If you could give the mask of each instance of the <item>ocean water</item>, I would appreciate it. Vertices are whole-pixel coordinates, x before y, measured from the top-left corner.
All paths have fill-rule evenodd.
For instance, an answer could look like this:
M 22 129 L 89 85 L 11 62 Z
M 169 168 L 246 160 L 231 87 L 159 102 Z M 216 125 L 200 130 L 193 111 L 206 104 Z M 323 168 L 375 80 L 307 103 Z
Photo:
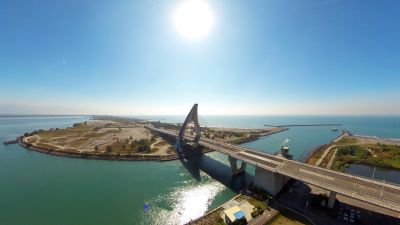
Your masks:
M 289 145 L 293 154 L 295 159 L 300 159 L 316 146 L 327 143 L 336 137 L 340 135 L 342 130 L 347 130 L 356 134 L 370 136 L 374 136 L 393 139 L 400 139 L 400 116 L 200 116 L 199 121 L 202 125 L 209 126 L 231 127 L 242 128 L 267 128 L 263 125 L 308 124 L 341 124 L 341 126 L 326 126 L 304 127 L 290 127 L 288 131 L 282 132 L 269 136 L 261 138 L 254 142 L 243 144 L 244 146 L 270 153 L 275 153 L 288 137 L 290 140 Z M 181 123 L 186 118 L 183 116 L 149 116 L 141 118 L 164 122 Z M 337 128 L 339 132 L 333 132 L 331 128 Z
M 21 225 L 74 224 L 95 225 L 108 224 L 183 224 L 198 217 L 229 199 L 253 179 L 254 168 L 248 167 L 246 175 L 238 179 L 231 179 L 229 164 L 225 155 L 216 152 L 182 161 L 158 162 L 120 162 L 74 159 L 53 156 L 29 151 L 17 145 L 0 146 L 0 224 Z M 357 134 L 390 138 L 400 138 L 400 117 L 382 117 L 378 116 L 364 117 L 333 117 L 321 116 L 317 117 L 295 116 L 286 117 L 208 116 L 200 117 L 201 123 L 211 126 L 262 128 L 264 124 L 313 123 L 341 123 L 339 130 L 345 129 Z M 286 138 L 290 138 L 289 146 L 296 159 L 300 159 L 310 150 L 316 146 L 328 142 L 341 132 L 332 132 L 330 127 L 293 127 L 287 131 L 271 135 L 244 145 L 261 151 L 275 153 Z M 85 121 L 88 117 L 0 117 L 0 141 L 11 139 L 27 131 L 70 126 L 74 123 Z M 184 117 L 145 117 L 150 119 L 173 122 L 182 122 Z M 145 203 L 151 204 L 149 212 L 142 209 Z

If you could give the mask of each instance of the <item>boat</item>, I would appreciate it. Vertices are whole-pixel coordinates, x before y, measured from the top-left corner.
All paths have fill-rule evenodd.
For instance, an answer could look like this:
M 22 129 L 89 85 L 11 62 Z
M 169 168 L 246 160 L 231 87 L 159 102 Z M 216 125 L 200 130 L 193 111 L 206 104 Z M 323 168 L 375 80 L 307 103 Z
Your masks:
M 289 154 L 289 152 L 290 148 L 286 145 L 290 140 L 288 137 L 283 143 L 280 149 L 280 154 L 284 157 L 290 159 L 294 158 L 293 157 L 293 155 Z
M 288 159 L 292 159 L 293 157 L 293 155 L 289 154 L 289 152 L 290 148 L 287 146 L 281 146 L 280 150 L 280 154 L 284 157 Z
M 287 154 L 289 152 L 290 148 L 287 146 L 281 146 L 280 150 L 282 154 Z
M 339 130 L 337 128 L 333 128 L 333 129 L 330 130 L 333 131 L 335 132 Z

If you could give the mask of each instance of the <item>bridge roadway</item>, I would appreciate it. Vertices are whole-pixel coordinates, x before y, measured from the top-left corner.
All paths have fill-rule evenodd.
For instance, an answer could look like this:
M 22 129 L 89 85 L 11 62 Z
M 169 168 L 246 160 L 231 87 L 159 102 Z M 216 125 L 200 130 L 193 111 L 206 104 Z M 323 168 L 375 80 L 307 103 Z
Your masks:
M 198 144 L 202 146 L 231 156 L 235 158 L 269 171 L 293 178 L 300 181 L 359 200 L 400 213 L 400 186 L 366 178 L 333 171 L 322 168 L 283 158 L 270 154 L 258 152 L 251 149 L 236 145 L 217 141 L 203 137 L 201 137 Z M 170 136 L 177 137 L 178 132 L 174 130 L 169 130 L 161 128 L 156 128 L 152 126 L 145 126 L 149 129 Z M 194 135 L 185 135 L 185 140 L 193 140 Z

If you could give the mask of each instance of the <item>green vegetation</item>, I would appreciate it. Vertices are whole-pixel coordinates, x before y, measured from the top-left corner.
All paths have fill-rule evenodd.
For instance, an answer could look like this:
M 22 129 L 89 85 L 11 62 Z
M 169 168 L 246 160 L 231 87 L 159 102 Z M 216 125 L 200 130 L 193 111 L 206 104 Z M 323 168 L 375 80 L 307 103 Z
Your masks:
M 212 225 L 226 225 L 224 221 L 220 218 L 219 217 L 218 221 L 217 221 Z
M 160 121 L 156 122 L 151 122 L 151 126 L 152 125 L 155 127 L 159 128 L 161 127 L 167 129 L 179 130 L 181 126 L 180 124 L 165 123 L 161 123 Z
M 232 136 L 237 138 L 241 138 L 246 136 L 248 134 L 241 132 L 236 132 L 228 131 L 223 132 L 230 137 L 232 137 Z
M 258 200 L 254 198 L 250 197 L 248 200 L 249 203 L 254 206 L 253 212 L 251 212 L 251 216 L 254 218 L 264 213 L 264 211 L 268 209 L 269 211 L 269 208 L 265 202 Z
M 111 153 L 112 151 L 112 147 L 109 145 L 107 145 L 106 150 L 107 153 Z
M 271 225 L 309 225 L 310 223 L 304 218 L 298 215 L 293 213 L 286 210 L 282 210 L 282 211 L 268 223 L 266 224 Z
M 40 129 L 32 132 L 28 132 L 24 133 L 24 137 L 26 137 L 42 133 L 45 131 L 42 129 Z
M 315 165 L 319 158 L 323 155 L 324 151 L 323 150 L 331 146 L 329 144 L 325 144 L 318 147 L 318 148 L 313 150 L 312 155 L 307 159 L 307 163 L 313 165 Z
M 247 222 L 246 218 L 243 218 L 239 219 L 235 221 L 232 223 L 230 224 L 235 225 L 246 225 L 247 223 Z
M 160 149 L 163 145 L 168 144 L 164 141 L 156 144 L 156 147 L 152 149 L 152 144 L 156 142 L 156 135 L 154 134 L 149 135 L 148 130 L 147 130 L 141 126 L 137 126 L 133 123 L 124 123 L 124 124 L 112 121 L 113 122 L 87 123 L 89 122 L 76 123 L 69 127 L 62 129 L 39 130 L 25 133 L 24 136 L 30 138 L 26 139 L 29 141 L 28 146 L 37 146 L 45 149 L 56 150 L 62 150 L 70 152 L 94 152 L 98 154 L 104 153 L 112 155 L 117 154 L 152 153 Z M 129 132 L 138 133 L 142 139 L 136 139 L 129 134 Z
M 250 192 L 252 193 L 251 197 L 255 199 L 260 201 L 264 200 L 268 200 L 268 201 L 273 198 L 272 197 L 269 193 L 262 189 L 256 186 L 253 185 L 249 187 Z M 253 202 L 256 204 L 258 203 Z M 250 203 L 252 204 L 251 201 Z
M 248 202 L 252 205 L 256 207 L 258 209 L 263 211 L 267 209 L 267 204 L 264 202 L 253 198 L 249 198 L 251 199 L 248 199 Z
M 385 168 L 396 169 L 400 169 L 400 146 L 392 145 L 388 145 L 377 143 L 378 144 L 355 145 L 349 145 L 339 146 L 334 163 L 333 162 L 332 169 L 340 171 L 344 171 L 348 164 L 366 164 L 380 167 Z
M 335 143 L 338 145 L 353 145 L 359 142 L 358 141 L 356 138 L 352 137 L 348 137 L 340 139 L 338 142 Z
M 106 151 L 107 153 L 111 152 L 116 153 L 148 153 L 153 152 L 151 148 L 151 144 L 155 141 L 155 138 L 152 142 L 152 140 L 145 139 L 135 140 L 125 139 L 122 141 L 118 140 L 114 142 L 110 145 L 106 147 Z

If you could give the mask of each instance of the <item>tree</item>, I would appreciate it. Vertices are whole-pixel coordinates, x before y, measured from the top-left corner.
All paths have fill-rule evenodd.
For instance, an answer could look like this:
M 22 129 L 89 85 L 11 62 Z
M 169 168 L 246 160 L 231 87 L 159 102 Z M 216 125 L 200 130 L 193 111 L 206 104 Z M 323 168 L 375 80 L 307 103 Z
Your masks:
M 107 154 L 108 153 L 112 152 L 112 147 L 109 145 L 107 145 L 106 150 Z
M 151 149 L 150 147 L 150 143 L 149 140 L 145 139 L 140 139 L 138 142 L 138 151 L 142 152 L 147 151 Z

